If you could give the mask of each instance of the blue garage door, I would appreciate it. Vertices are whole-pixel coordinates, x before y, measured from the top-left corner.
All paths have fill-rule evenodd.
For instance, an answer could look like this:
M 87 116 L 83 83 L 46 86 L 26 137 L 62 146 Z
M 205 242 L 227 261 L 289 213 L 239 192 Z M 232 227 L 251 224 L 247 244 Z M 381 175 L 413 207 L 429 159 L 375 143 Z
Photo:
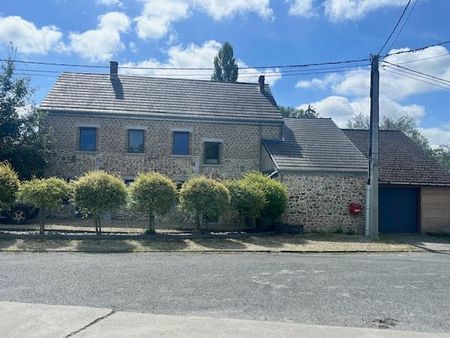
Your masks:
M 379 187 L 379 228 L 380 232 L 389 233 L 397 232 L 400 233 L 414 233 L 418 231 L 418 188 Z

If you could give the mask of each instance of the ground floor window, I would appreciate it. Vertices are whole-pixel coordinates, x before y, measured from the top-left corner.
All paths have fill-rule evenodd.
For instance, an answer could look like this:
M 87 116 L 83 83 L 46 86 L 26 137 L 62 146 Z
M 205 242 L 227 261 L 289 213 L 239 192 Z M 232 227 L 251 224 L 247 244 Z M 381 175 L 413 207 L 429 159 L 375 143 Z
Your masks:
M 221 143 L 219 142 L 205 142 L 204 145 L 204 163 L 207 164 L 220 164 L 220 149 Z

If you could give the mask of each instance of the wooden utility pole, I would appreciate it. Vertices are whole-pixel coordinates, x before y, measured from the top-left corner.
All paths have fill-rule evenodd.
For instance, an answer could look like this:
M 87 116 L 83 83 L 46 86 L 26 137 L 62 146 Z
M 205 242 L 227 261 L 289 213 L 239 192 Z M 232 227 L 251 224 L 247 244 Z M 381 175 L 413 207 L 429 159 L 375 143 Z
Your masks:
M 373 239 L 378 239 L 379 225 L 379 201 L 378 197 L 379 193 L 378 183 L 379 179 L 379 99 L 379 55 L 371 55 L 371 71 L 370 94 L 371 105 L 370 106 L 369 148 L 369 172 L 367 196 L 366 235 Z

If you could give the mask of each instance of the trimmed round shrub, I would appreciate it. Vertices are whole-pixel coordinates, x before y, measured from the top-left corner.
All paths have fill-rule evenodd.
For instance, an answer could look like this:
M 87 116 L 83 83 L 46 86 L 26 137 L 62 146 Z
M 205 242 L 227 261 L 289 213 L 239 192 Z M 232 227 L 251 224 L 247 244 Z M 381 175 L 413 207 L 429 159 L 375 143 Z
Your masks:
M 205 219 L 218 217 L 229 207 L 230 199 L 230 195 L 228 190 L 225 185 L 215 180 L 201 176 L 190 179 L 184 183 L 180 191 L 180 206 L 182 210 L 193 215 L 194 216 L 198 231 L 202 231 L 202 223 L 206 224 Z
M 9 163 L 5 162 L 0 162 L 0 210 L 6 210 L 12 205 L 16 198 L 17 193 L 20 185 L 20 182 L 17 174 Z
M 261 190 L 264 194 L 266 202 L 261 214 L 261 217 L 272 224 L 280 219 L 281 214 L 286 210 L 288 197 L 287 188 L 283 183 L 270 178 L 259 172 L 251 172 L 244 175 L 243 181 L 247 184 L 255 187 Z
M 253 185 L 248 184 L 248 182 L 241 180 L 231 180 L 224 182 L 230 193 L 232 209 L 239 215 L 239 225 L 241 228 L 244 217 L 250 217 L 252 224 L 254 227 L 256 218 L 259 217 L 265 206 L 266 202 L 264 192 L 260 189 Z
M 165 216 L 176 202 L 177 194 L 176 186 L 170 178 L 158 173 L 141 173 L 130 186 L 130 195 L 132 206 L 138 210 L 148 213 L 149 223 L 149 233 L 155 233 L 155 216 Z
M 39 179 L 33 179 L 29 181 L 26 181 L 21 184 L 18 195 L 19 200 L 30 204 L 40 209 L 40 233 L 43 234 L 45 229 L 45 220 L 49 212 L 56 210 L 61 207 L 64 201 L 69 197 L 70 189 L 70 185 L 62 179 L 51 177 L 53 178 Z
M 91 171 L 78 178 L 73 184 L 73 200 L 74 204 L 85 218 L 93 215 L 97 234 L 101 234 L 101 216 L 125 205 L 127 197 L 127 189 L 123 181 L 119 177 L 107 173 L 103 171 Z

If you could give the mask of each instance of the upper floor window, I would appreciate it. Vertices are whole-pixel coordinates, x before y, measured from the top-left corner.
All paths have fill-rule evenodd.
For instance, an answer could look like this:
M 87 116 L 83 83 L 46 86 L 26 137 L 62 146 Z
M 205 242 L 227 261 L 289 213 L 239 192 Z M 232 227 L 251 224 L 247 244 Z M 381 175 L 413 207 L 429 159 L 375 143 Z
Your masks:
M 79 150 L 82 151 L 96 151 L 97 147 L 97 129 L 94 127 L 82 127 L 80 128 L 79 141 Z
M 173 138 L 173 155 L 189 155 L 189 132 L 183 131 L 174 131 Z
M 128 130 L 128 152 L 131 153 L 144 153 L 144 135 L 145 131 L 143 130 L 130 130 L 132 129 Z
M 207 164 L 220 164 L 220 147 L 221 143 L 219 142 L 205 142 L 204 145 L 204 163 Z

